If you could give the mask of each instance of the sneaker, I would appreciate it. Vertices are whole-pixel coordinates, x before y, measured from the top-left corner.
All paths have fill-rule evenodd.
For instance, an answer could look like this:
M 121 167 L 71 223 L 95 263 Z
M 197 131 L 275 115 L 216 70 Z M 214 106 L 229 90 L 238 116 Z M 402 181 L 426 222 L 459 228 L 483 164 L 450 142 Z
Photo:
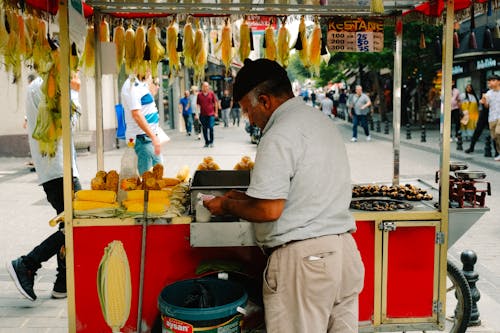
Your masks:
M 353 137 L 352 139 L 351 137 L 351 142 L 357 142 L 357 138 Z
M 371 137 L 369 134 L 366 138 L 366 141 L 371 141 Z
M 201 135 L 199 134 L 198 133 L 197 140 L 201 140 Z
M 21 258 L 13 260 L 7 264 L 7 269 L 10 275 L 16 286 L 23 296 L 27 298 L 32 301 L 35 301 L 37 297 L 33 290 L 35 273 L 27 269 Z
M 66 279 L 65 277 L 61 277 L 60 274 L 58 274 L 53 288 L 51 297 L 55 299 L 60 299 L 67 298 Z
M 474 148 L 470 147 L 471 148 L 466 149 L 464 152 L 468 154 L 472 153 L 473 151 L 474 153 Z
M 209 146 L 210 145 L 206 144 L 205 143 L 204 148 L 208 148 Z
M 498 155 L 493 159 L 496 161 L 500 161 L 500 154 Z
M 208 147 L 213 148 L 214 146 L 214 144 L 212 143 L 208 145 L 210 146 Z

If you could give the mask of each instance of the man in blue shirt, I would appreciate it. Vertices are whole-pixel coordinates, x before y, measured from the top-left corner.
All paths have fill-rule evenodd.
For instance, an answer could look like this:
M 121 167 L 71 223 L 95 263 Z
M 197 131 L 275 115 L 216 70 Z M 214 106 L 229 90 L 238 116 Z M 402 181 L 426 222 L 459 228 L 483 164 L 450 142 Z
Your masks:
M 193 122 L 192 113 L 192 106 L 190 100 L 190 93 L 187 89 L 184 93 L 184 97 L 180 99 L 179 104 L 179 113 L 183 113 L 182 114 L 184 120 L 186 132 L 189 137 L 191 134 Z

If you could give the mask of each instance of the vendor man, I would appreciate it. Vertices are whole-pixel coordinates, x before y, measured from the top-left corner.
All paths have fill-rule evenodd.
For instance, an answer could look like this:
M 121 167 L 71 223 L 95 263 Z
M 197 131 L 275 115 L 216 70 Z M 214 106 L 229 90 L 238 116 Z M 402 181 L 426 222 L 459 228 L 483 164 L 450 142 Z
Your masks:
M 239 102 L 243 112 L 247 112 L 249 120 L 262 129 L 262 138 L 258 147 L 250 184 L 246 192 L 230 191 L 203 204 L 215 215 L 229 214 L 253 222 L 256 241 L 269 257 L 263 283 L 263 295 L 266 318 L 266 329 L 268 333 L 339 332 L 358 332 L 358 296 L 363 287 L 364 269 L 358 249 L 351 233 L 355 231 L 355 222 L 348 209 L 351 197 L 350 169 L 343 140 L 336 126 L 321 113 L 306 104 L 301 97 L 294 98 L 291 84 L 285 70 L 275 62 L 265 59 L 252 60 L 246 59 L 242 68 L 236 76 L 233 88 L 235 101 Z

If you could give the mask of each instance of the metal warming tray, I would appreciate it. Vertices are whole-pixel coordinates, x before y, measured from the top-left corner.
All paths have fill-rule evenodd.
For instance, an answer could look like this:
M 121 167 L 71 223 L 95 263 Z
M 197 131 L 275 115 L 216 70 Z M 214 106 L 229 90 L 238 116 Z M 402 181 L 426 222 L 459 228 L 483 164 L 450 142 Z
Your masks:
M 248 188 L 250 181 L 250 171 L 246 170 L 196 170 L 192 179 L 190 188 L 191 208 L 192 213 L 194 213 L 198 193 L 209 194 L 218 196 L 223 194 L 230 190 L 234 189 L 244 191 Z

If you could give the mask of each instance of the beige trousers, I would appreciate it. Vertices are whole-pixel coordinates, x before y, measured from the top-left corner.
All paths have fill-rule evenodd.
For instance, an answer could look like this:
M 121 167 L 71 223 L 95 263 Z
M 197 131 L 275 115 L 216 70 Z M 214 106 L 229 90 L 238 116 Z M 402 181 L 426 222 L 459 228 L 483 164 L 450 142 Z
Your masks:
M 292 243 L 275 250 L 268 259 L 267 266 L 264 272 L 263 293 L 265 312 L 266 329 L 267 333 L 350 333 L 358 332 L 358 296 L 363 287 L 364 269 L 358 249 L 351 234 L 347 234 L 325 236 Z
M 493 141 L 493 144 L 495 144 L 498 152 L 499 151 L 500 153 L 500 134 L 496 134 L 496 127 L 499 126 L 500 126 L 500 124 L 498 124 L 500 121 L 500 119 L 498 119 L 491 122 L 489 122 L 489 125 L 490 135 Z

